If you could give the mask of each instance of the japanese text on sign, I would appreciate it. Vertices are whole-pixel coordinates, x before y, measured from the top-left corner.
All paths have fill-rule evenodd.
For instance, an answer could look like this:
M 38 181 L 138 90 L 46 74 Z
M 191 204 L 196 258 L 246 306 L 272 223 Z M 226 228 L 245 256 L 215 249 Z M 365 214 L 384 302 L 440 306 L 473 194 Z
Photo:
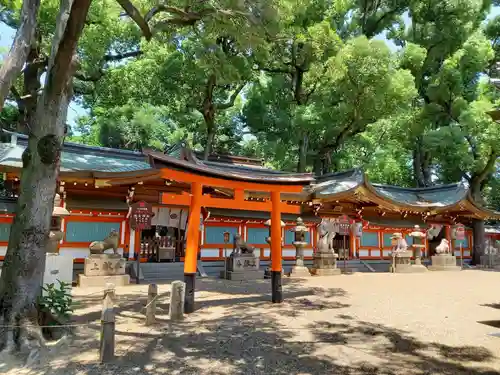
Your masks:
M 130 225 L 132 229 L 137 230 L 146 230 L 151 228 L 151 221 L 153 214 L 152 206 L 149 203 L 141 201 L 136 203 L 131 206 Z
M 349 235 L 350 233 L 350 220 L 348 216 L 344 215 L 338 218 L 338 234 L 341 235 Z

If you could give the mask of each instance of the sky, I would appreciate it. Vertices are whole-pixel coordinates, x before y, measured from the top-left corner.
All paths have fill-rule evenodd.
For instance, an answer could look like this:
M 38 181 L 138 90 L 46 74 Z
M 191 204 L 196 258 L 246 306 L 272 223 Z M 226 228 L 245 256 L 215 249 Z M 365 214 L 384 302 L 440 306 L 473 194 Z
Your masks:
M 0 60 L 2 59 L 4 54 L 8 52 L 14 37 L 15 31 L 4 24 L 0 22 Z M 67 120 L 68 124 L 72 126 L 76 124 L 76 119 L 80 116 L 86 115 L 88 112 L 83 107 L 73 101 L 69 106 Z M 385 40 L 389 47 L 394 50 L 397 50 L 397 48 L 392 41 L 386 39 L 384 33 L 375 37 L 375 39 Z M 492 18 L 500 14 L 500 7 L 493 7 L 491 12 L 488 18 Z M 406 13 L 405 16 L 404 14 L 406 24 L 411 23 Z

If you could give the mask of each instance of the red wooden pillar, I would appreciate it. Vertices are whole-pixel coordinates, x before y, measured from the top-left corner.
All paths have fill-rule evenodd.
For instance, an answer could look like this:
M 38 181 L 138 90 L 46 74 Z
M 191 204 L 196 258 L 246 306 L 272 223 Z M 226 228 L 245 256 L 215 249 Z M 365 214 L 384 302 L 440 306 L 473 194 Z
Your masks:
M 282 288 L 282 249 L 281 244 L 282 240 L 281 231 L 281 216 L 280 207 L 281 203 L 280 192 L 274 191 L 271 194 L 272 209 L 271 216 L 271 271 L 272 293 L 272 303 L 280 303 L 283 301 Z
M 198 182 L 191 183 L 191 200 L 188 223 L 186 245 L 184 265 L 184 279 L 186 284 L 185 293 L 185 301 L 184 310 L 186 314 L 194 312 L 195 305 L 195 299 L 194 295 L 195 291 L 195 281 L 197 269 L 197 255 L 200 238 L 200 218 L 201 210 L 202 188 L 202 184 Z

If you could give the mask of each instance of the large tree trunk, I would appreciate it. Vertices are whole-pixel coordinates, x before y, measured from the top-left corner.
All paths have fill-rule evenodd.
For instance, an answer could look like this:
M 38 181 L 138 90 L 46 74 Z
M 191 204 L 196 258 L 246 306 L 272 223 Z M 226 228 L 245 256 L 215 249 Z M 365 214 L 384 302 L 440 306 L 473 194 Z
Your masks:
M 299 158 L 297 168 L 297 172 L 302 173 L 306 172 L 307 162 L 308 144 L 309 142 L 308 135 L 304 134 L 301 139 L 299 143 Z
M 204 151 L 204 160 L 208 160 L 209 157 L 212 151 L 214 141 L 215 137 L 215 131 L 213 130 L 208 130 L 207 134 L 207 138 L 206 145 Z
M 485 245 L 485 226 L 483 220 L 472 220 L 473 230 L 473 242 L 472 265 L 476 265 L 480 264 L 480 259 L 481 255 L 484 255 Z
M 29 345 L 33 330 L 28 328 L 30 324 L 36 324 L 38 316 L 37 303 L 41 291 L 45 262 L 46 245 L 48 238 L 57 180 L 68 105 L 71 98 L 71 79 L 76 64 L 74 59 L 78 40 L 81 34 L 91 0 L 61 0 L 61 10 L 57 20 L 56 27 L 44 90 L 37 105 L 36 116 L 31 120 L 28 146 L 23 154 L 23 168 L 21 176 L 20 193 L 0 282 L 0 347 L 8 349 L 19 350 Z
M 31 47 L 35 40 L 35 33 L 37 22 L 37 17 L 40 4 L 40 0 L 24 0 L 21 12 L 20 20 L 20 24 L 15 36 L 14 41 L 7 57 L 3 62 L 0 68 L 0 112 L 2 109 L 6 98 L 14 82 L 19 75 L 26 61 Z
M 415 146 L 413 152 L 413 171 L 415 182 L 417 187 L 427 187 L 432 186 L 431 174 L 430 167 L 430 154 L 423 149 L 423 141 L 421 137 L 418 137 L 415 142 Z

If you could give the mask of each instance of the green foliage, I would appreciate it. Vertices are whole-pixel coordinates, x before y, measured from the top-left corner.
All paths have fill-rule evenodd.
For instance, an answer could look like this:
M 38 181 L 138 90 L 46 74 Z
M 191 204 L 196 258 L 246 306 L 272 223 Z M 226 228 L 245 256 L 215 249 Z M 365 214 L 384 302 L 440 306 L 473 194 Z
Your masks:
M 47 284 L 42 288 L 45 293 L 39 298 L 39 307 L 43 310 L 63 321 L 69 320 L 73 311 L 72 304 L 73 303 L 70 291 L 70 285 L 64 282 L 58 281 L 59 285 L 57 287 L 54 283 Z
M 488 79 L 500 77 L 497 65 L 500 55 L 500 16 L 486 21 L 492 2 L 488 0 L 430 1 L 404 0 L 312 0 L 289 0 L 255 1 L 249 10 L 246 2 L 230 0 L 203 2 L 169 1 L 170 10 L 156 13 L 147 21 L 153 37 L 146 41 L 137 25 L 121 15 L 123 10 L 115 0 L 93 2 L 78 51 L 80 63 L 75 80 L 75 96 L 91 113 L 80 119 L 69 138 L 76 142 L 137 150 L 148 147 L 160 150 L 183 139 L 196 148 L 264 158 L 267 165 L 279 169 L 324 172 L 362 166 L 374 181 L 408 186 L 467 180 L 473 187 L 483 189 L 486 202 L 493 207 L 497 204 L 495 166 L 500 153 L 499 129 L 488 113 L 500 103 L 500 92 Z M 43 53 L 47 56 L 59 1 L 43 1 L 40 16 L 40 29 Z M 0 10 L 0 18 L 16 28 L 21 1 L 16 0 Z M 19 114 L 14 106 L 5 108 L 0 117 L 4 128 L 18 121 Z M 158 2 L 150 0 L 133 0 L 140 14 L 144 15 Z M 401 48 L 392 52 L 383 41 L 373 39 L 382 35 L 390 38 Z M 20 93 L 25 94 L 21 80 L 16 85 Z M 199 17 L 193 23 L 186 21 L 191 16 Z

